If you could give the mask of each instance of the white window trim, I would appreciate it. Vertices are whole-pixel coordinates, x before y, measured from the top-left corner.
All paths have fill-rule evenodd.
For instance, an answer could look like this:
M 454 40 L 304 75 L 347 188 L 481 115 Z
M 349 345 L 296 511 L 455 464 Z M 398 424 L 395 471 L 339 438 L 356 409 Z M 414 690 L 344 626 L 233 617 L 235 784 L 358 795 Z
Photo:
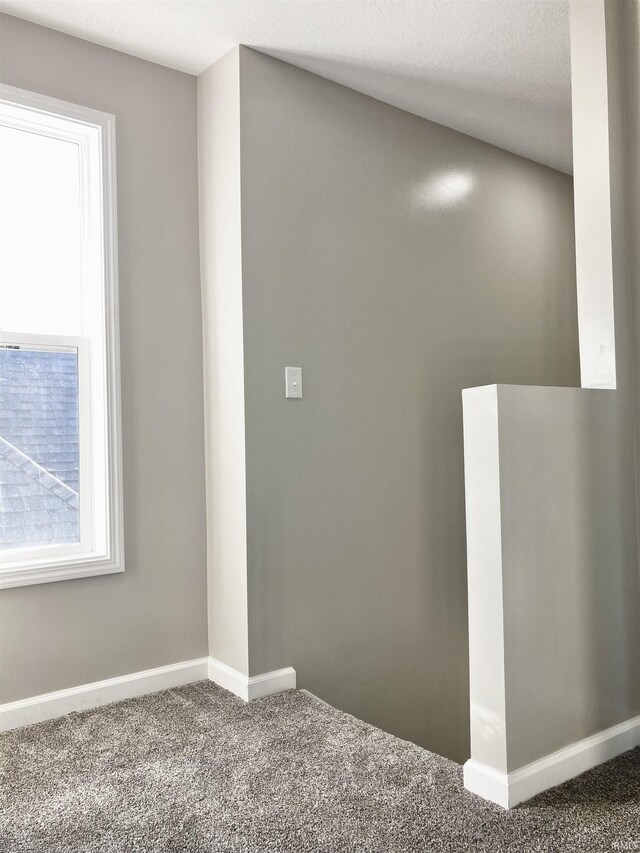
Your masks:
M 106 457 L 103 512 L 106 516 L 106 533 L 101 542 L 92 541 L 90 549 L 82 549 L 82 553 L 35 556 L 34 548 L 26 560 L 7 560 L 12 551 L 0 554 L 0 588 L 13 587 L 120 572 L 124 571 L 124 552 L 121 433 L 117 238 L 116 214 L 115 121 L 114 115 L 1 84 L 0 89 L 0 108 L 13 105 L 27 108 L 33 115 L 30 129 L 37 132 L 38 118 L 42 118 L 48 134 L 56 117 L 67 118 L 84 125 L 85 135 L 79 128 L 80 159 L 85 188 L 92 179 L 100 210 L 93 210 L 93 222 L 90 221 L 88 206 L 84 208 L 83 226 L 86 230 L 100 228 L 101 240 L 93 241 L 99 243 L 104 325 L 104 373 L 101 377 L 106 405 L 101 407 L 91 403 L 91 418 L 103 417 L 106 437 Z M 55 133 L 63 139 L 68 131 L 62 127 Z M 41 336 L 24 335 L 24 339 L 34 339 Z M 99 164 L 95 163 L 96 150 L 99 154 Z

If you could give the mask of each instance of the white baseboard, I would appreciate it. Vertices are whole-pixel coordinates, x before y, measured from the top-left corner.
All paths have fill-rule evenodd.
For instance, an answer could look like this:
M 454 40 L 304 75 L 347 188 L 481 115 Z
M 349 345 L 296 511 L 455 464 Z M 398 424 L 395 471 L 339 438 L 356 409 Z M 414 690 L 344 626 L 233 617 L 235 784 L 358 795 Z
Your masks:
M 200 658 L 75 687 L 0 705 L 0 732 L 66 715 L 72 712 L 82 711 L 130 698 L 179 686 L 208 678 L 208 658 Z
M 464 787 L 469 791 L 489 801 L 506 808 L 516 804 L 509 801 L 509 787 L 507 774 L 470 759 L 464 764 L 463 772 Z
M 214 658 L 209 657 L 208 678 L 212 681 L 245 701 L 250 701 L 296 687 L 296 671 L 290 667 L 265 673 L 257 676 L 249 677 L 245 675 Z
M 292 667 L 251 677 L 245 676 L 215 659 L 205 657 L 100 681 L 0 705 L 0 732 L 63 716 L 70 713 L 82 711 L 150 693 L 181 686 L 193 682 L 208 679 L 247 701 L 296 687 L 296 674 Z
M 596 766 L 640 745 L 640 715 L 582 740 L 508 774 L 500 772 L 473 760 L 467 761 L 464 766 L 464 786 L 470 791 L 505 808 L 510 808 L 579 775 Z

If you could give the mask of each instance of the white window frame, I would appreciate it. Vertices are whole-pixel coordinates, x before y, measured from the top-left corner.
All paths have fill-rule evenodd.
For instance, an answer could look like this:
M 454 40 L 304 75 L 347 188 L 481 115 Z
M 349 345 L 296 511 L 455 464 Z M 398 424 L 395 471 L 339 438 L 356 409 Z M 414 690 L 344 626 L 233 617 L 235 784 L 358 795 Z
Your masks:
M 77 349 L 79 366 L 78 389 L 80 428 L 80 543 L 0 550 L 0 588 L 28 585 L 124 571 L 124 556 L 118 304 L 115 150 L 115 116 L 99 111 L 5 85 L 0 85 L 0 124 L 72 142 L 79 146 L 81 213 L 83 338 L 0 331 L 0 340 L 42 349 L 68 346 Z M 92 331 L 88 341 L 84 336 L 85 326 Z

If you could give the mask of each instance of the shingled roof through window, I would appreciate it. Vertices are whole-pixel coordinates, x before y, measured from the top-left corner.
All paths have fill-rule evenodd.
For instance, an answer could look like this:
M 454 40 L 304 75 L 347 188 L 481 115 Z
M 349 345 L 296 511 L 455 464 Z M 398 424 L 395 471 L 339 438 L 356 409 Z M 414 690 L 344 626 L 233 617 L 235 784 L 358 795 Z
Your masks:
M 23 547 L 29 545 L 69 543 L 79 541 L 79 452 L 77 374 L 77 355 L 73 352 L 0 349 L 0 548 Z

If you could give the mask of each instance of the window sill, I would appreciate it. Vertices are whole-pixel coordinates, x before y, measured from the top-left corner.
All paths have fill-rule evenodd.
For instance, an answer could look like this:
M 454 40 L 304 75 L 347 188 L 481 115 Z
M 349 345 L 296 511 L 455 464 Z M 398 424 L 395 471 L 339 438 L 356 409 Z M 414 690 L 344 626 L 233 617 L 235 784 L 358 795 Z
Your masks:
M 114 559 L 100 555 L 81 555 L 74 559 L 67 557 L 56 561 L 51 559 L 29 564 L 7 563 L 0 568 L 0 589 L 10 588 L 108 574 L 124 572 L 124 561 L 123 556 Z

